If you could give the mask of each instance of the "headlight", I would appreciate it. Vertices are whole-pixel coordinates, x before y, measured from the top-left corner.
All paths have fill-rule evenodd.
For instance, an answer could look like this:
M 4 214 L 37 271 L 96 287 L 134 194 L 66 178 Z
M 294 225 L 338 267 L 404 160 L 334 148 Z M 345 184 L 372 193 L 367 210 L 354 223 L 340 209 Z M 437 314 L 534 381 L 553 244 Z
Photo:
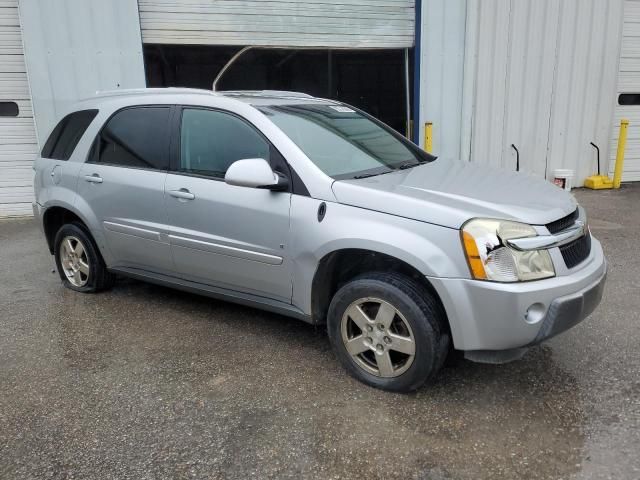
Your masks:
M 514 250 L 505 244 L 506 240 L 511 239 L 537 236 L 536 230 L 530 225 L 509 221 L 486 219 L 472 219 L 464 225 L 461 232 L 464 249 L 473 278 L 501 282 L 514 282 L 541 279 L 555 276 L 555 272 L 549 252 L 545 250 L 521 251 Z

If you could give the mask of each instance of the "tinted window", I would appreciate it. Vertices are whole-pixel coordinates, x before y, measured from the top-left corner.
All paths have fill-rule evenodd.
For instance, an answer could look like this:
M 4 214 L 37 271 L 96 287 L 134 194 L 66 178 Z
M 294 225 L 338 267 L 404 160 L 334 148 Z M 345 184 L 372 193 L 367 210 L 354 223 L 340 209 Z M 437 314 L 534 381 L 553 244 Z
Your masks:
M 91 157 L 91 162 L 138 168 L 148 168 L 164 170 L 168 170 L 169 124 L 170 107 L 142 107 L 128 108 L 118 112 L 109 120 L 100 133 L 94 147 L 94 151 Z
M 68 160 L 73 152 L 77 144 L 91 122 L 97 114 L 99 110 L 87 110 L 77 111 L 66 116 L 59 122 L 50 135 L 42 151 L 42 157 L 63 160 Z
M 15 117 L 19 115 L 19 110 L 18 106 L 16 102 L 8 101 L 0 101 L 0 116 L 7 117 Z
M 237 160 L 252 158 L 262 158 L 269 161 L 269 144 L 254 128 L 242 120 L 232 115 L 217 111 L 198 109 L 184 109 L 182 117 L 181 140 L 180 170 L 190 172 L 218 177 L 223 177 L 230 165 Z

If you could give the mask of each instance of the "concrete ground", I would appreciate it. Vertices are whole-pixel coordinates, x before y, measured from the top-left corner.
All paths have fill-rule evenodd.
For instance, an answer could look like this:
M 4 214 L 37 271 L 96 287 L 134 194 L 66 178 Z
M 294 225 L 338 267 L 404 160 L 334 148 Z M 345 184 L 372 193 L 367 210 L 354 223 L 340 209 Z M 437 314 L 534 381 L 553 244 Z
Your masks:
M 434 384 L 410 395 L 388 394 L 365 386 L 347 376 L 334 358 L 323 330 L 284 317 L 130 280 L 120 280 L 112 291 L 95 295 L 77 294 L 62 287 L 35 222 L 27 220 L 0 221 L 0 479 L 37 478 L 239 478 L 407 478 L 426 479 L 463 478 L 640 478 L 640 184 L 617 191 L 576 191 L 576 195 L 589 212 L 592 231 L 603 243 L 610 267 L 608 284 L 602 305 L 586 322 L 528 353 L 523 360 L 501 367 L 464 362 L 445 369 Z

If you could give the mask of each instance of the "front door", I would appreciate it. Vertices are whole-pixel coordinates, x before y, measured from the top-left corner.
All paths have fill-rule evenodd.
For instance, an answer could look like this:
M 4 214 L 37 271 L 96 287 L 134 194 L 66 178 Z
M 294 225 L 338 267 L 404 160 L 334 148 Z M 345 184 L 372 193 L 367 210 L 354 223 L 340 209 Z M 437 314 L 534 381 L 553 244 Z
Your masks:
M 263 158 L 270 162 L 272 148 L 269 143 L 254 127 L 235 115 L 222 111 L 197 108 L 185 108 L 181 111 L 179 142 L 174 170 L 166 178 L 165 195 L 170 228 L 169 236 L 176 270 L 181 277 L 189 280 L 287 302 L 291 301 L 291 265 L 287 253 L 291 193 L 228 185 L 224 181 L 225 172 L 234 161 L 249 158 Z

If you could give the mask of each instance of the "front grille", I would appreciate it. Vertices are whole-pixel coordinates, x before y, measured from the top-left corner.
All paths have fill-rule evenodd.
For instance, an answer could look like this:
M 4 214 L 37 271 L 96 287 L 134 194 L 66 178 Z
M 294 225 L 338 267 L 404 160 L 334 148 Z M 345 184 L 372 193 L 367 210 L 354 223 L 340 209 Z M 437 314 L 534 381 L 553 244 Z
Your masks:
M 579 216 L 579 212 L 577 208 L 575 211 L 567 216 L 545 225 L 551 234 L 555 234 L 564 230 L 573 225 Z
M 569 269 L 574 267 L 583 261 L 589 256 L 591 247 L 591 238 L 590 233 L 587 232 L 584 236 L 566 245 L 560 247 L 560 250 L 566 265 Z

